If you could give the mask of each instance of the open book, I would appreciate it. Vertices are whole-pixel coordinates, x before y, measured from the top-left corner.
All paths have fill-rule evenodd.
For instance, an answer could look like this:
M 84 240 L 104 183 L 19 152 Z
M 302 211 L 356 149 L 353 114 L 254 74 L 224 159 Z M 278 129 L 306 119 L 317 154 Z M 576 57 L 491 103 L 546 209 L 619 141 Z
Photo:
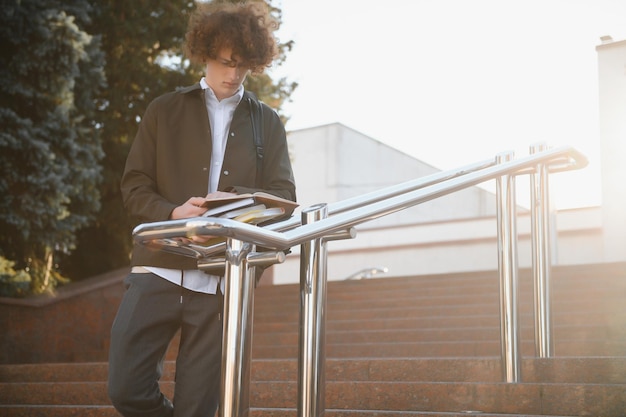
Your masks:
M 283 217 L 285 213 L 284 207 L 274 207 L 266 208 L 263 204 L 254 206 L 247 209 L 235 210 L 235 215 L 231 212 L 219 217 L 230 218 L 242 222 L 256 225 L 276 218 Z
M 237 217 L 252 211 L 257 212 L 257 216 L 261 216 L 258 213 L 259 209 L 265 210 L 274 209 L 281 209 L 283 213 L 279 213 L 281 217 L 284 215 L 291 215 L 298 205 L 296 202 L 278 197 L 268 193 L 261 192 L 257 192 L 252 194 L 243 194 L 220 198 L 212 199 L 207 199 L 203 205 L 207 210 L 202 217 L 220 217 L 233 218 L 237 220 Z M 274 217 L 278 217 L 277 210 L 273 210 Z M 258 225 L 261 221 L 249 221 Z M 268 211 L 266 215 L 271 215 Z

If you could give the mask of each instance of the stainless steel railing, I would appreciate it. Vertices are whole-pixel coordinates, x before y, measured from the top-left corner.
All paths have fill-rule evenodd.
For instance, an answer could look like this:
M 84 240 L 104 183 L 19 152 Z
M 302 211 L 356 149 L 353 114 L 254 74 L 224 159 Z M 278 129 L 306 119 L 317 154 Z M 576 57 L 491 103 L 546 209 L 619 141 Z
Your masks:
M 300 244 L 300 290 L 301 296 L 298 377 L 298 416 L 316 416 L 324 413 L 324 355 L 326 283 L 326 242 L 355 237 L 355 226 L 495 178 L 498 209 L 498 262 L 500 274 L 501 341 L 503 378 L 508 382 L 521 382 L 518 317 L 517 312 L 517 254 L 515 180 L 519 175 L 530 175 L 533 231 L 533 261 L 535 277 L 536 346 L 538 354 L 543 357 L 552 355 L 551 346 L 549 291 L 549 204 L 547 196 L 547 178 L 549 173 L 581 168 L 587 164 L 586 158 L 571 147 L 548 149 L 542 145 L 534 145 L 529 156 L 515 159 L 511 153 L 498 155 L 495 160 L 479 162 L 468 166 L 431 175 L 332 204 L 322 204 L 305 208 L 300 219 L 294 218 L 262 228 L 227 219 L 197 218 L 150 223 L 138 226 L 133 233 L 135 242 L 158 247 L 162 250 L 196 258 L 200 269 L 208 271 L 225 266 L 225 293 L 222 380 L 220 415 L 230 417 L 248 413 L 250 350 L 253 304 L 253 267 L 284 261 L 284 250 Z M 180 239 L 192 235 L 226 236 L 226 243 L 205 247 Z M 256 245 L 275 251 L 257 253 Z

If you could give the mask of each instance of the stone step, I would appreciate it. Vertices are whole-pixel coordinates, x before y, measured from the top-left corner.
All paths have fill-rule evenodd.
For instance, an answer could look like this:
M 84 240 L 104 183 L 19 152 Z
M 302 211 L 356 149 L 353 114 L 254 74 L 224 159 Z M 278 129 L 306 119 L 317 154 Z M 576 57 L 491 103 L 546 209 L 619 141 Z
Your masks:
M 452 357 L 482 357 L 499 356 L 501 351 L 499 341 L 454 342 L 434 342 L 427 341 L 423 342 L 400 343 L 344 344 L 327 345 L 326 350 L 327 358 L 400 358 L 413 357 L 417 358 Z M 560 356 L 570 357 L 579 356 L 622 356 L 626 350 L 626 341 L 617 342 L 608 340 L 581 340 L 579 341 L 565 341 L 561 343 L 555 342 L 555 351 Z M 257 346 L 253 348 L 252 355 L 253 359 L 274 359 L 297 358 L 298 350 L 296 345 Z M 534 341 L 527 340 L 520 343 L 520 350 L 523 357 L 531 357 L 535 355 L 535 348 Z
M 0 398 L 0 404 L 7 405 L 19 404 L 26 405 L 111 405 L 107 393 L 106 381 L 89 382 L 81 381 L 79 382 L 22 382 L 0 383 L 0 390 L 3 394 Z M 173 382 L 167 382 L 163 384 L 166 389 L 169 385 L 173 385 Z M 169 389 L 170 394 L 174 389 Z
M 474 326 L 481 327 L 500 326 L 499 316 L 495 314 L 485 314 L 450 316 L 449 315 L 408 317 L 401 315 L 395 317 L 362 319 L 355 314 L 356 318 L 335 319 L 334 314 L 327 318 L 326 328 L 327 332 L 338 331 L 396 330 L 406 330 L 422 328 L 469 327 Z M 553 314 L 553 329 L 562 327 L 569 328 L 579 326 L 583 327 L 598 326 L 611 329 L 620 326 L 624 321 L 619 321 L 619 315 L 608 316 L 604 313 L 580 311 L 573 313 Z M 291 320 L 284 320 L 270 321 L 255 317 L 254 330 L 255 334 L 272 333 L 297 332 L 299 327 L 298 317 L 294 316 Z M 520 314 L 519 317 L 522 328 L 534 328 L 534 317 L 530 314 Z
M 376 343 L 383 340 L 387 343 L 400 342 L 398 343 L 428 341 L 434 342 L 443 341 L 453 341 L 464 342 L 500 340 L 500 327 L 468 327 L 415 328 L 413 329 L 355 330 L 326 331 L 326 343 L 330 345 L 350 343 Z M 552 329 L 553 338 L 560 343 L 579 340 L 598 340 L 605 339 L 626 341 L 626 337 L 623 333 L 623 329 L 613 329 L 603 326 L 557 326 Z M 254 342 L 256 346 L 268 346 L 297 344 L 299 339 L 299 332 L 259 332 L 254 335 Z M 534 340 L 534 329 L 530 327 L 522 327 L 520 334 L 521 340 Z
M 491 326 L 499 324 L 499 318 L 492 315 L 476 315 L 472 316 L 460 316 L 453 319 L 446 316 L 430 317 L 397 317 L 385 319 L 381 318 L 374 318 L 367 320 L 363 320 L 358 317 L 349 319 L 340 320 L 327 318 L 326 327 L 326 331 L 385 330 L 399 329 L 398 330 L 419 328 L 442 327 L 451 324 L 458 326 Z M 299 328 L 298 318 L 294 317 L 294 320 L 272 321 L 262 321 L 255 316 L 254 330 L 254 334 L 293 332 L 297 332 Z
M 108 370 L 108 363 L 104 362 L 94 362 L 90 363 L 62 363 L 28 364 L 0 365 L 0 383 L 36 383 L 91 382 L 102 382 L 107 380 Z M 164 365 L 163 380 L 170 381 L 174 381 L 175 365 L 173 361 L 167 361 Z
M 110 405 L 20 405 L 0 405 L 0 414 L 4 417 L 120 417 L 120 414 Z
M 327 359 L 325 372 L 328 381 L 440 382 L 502 382 L 501 362 L 499 357 L 464 358 L 452 357 L 450 358 L 395 358 Z M 545 358 L 523 358 L 521 371 L 523 382 L 550 383 L 626 384 L 626 357 L 567 357 Z M 0 365 L 0 383 L 15 383 L 104 382 L 107 378 L 107 363 L 65 363 L 51 364 Z M 251 378 L 255 381 L 296 381 L 298 361 L 294 359 L 260 359 L 252 361 Z M 175 373 L 175 362 L 169 361 L 164 364 L 163 381 L 173 381 Z
M 499 279 L 496 271 L 479 271 L 474 272 L 407 277 L 393 277 L 354 281 L 332 281 L 328 283 L 328 294 L 336 297 L 348 299 L 354 298 L 359 299 L 365 297 L 380 298 L 376 295 L 382 293 L 393 294 L 397 292 L 414 295 L 431 297 L 439 295 L 493 293 L 497 294 L 499 283 Z M 557 266 L 553 268 L 551 276 L 554 297 L 566 297 L 573 294 L 585 294 L 589 295 L 610 293 L 611 289 L 619 288 L 626 289 L 626 281 L 622 280 L 616 281 L 615 277 L 626 276 L 626 264 L 579 265 L 570 267 Z M 299 291 L 298 283 L 276 286 L 259 286 L 255 292 L 260 296 L 279 297 L 297 295 Z M 531 295 L 533 286 L 533 279 L 530 270 L 522 269 L 518 278 L 520 293 Z M 293 302 L 297 304 L 297 297 Z
M 409 382 L 328 382 L 326 386 L 325 406 L 331 409 L 340 408 L 354 410 L 419 411 L 451 412 L 472 414 L 476 412 L 533 415 L 569 415 L 574 416 L 585 415 L 609 417 L 623 416 L 626 403 L 626 392 L 623 385 L 541 384 L 529 383 L 516 384 L 496 383 L 455 383 Z M 289 382 L 252 383 L 251 398 L 251 406 L 261 403 L 270 408 L 295 408 L 297 395 L 297 383 Z
M 442 302 L 463 304 L 481 304 L 490 305 L 492 301 L 499 299 L 499 289 L 497 283 L 486 289 L 475 289 L 466 288 L 456 291 L 450 288 L 441 288 L 436 295 L 417 284 L 408 283 L 402 288 L 395 290 L 383 290 L 364 288 L 358 288 L 361 283 L 356 281 L 351 288 L 346 288 L 350 295 L 328 290 L 328 306 L 339 310 L 346 309 L 362 308 L 372 303 L 381 307 L 390 306 L 390 300 L 398 301 L 398 306 L 421 304 L 425 306 L 441 304 Z M 557 306 L 570 307 L 574 299 L 588 303 L 617 302 L 623 291 L 615 292 L 615 288 L 597 289 L 587 289 L 583 287 L 578 290 L 560 289 L 557 295 L 553 295 L 553 304 Z M 254 298 L 265 302 L 256 306 L 258 312 L 271 311 L 275 308 L 280 307 L 284 309 L 297 309 L 299 304 L 299 291 L 294 291 L 287 293 L 274 294 L 262 293 L 257 291 Z M 532 290 L 518 292 L 521 302 L 532 301 Z M 280 301 L 280 305 L 276 305 L 271 301 Z M 328 283 L 331 289 L 332 283 Z
M 454 281 L 447 281 L 441 282 L 442 286 L 431 287 L 432 282 L 419 277 L 399 278 L 392 287 L 382 284 L 395 279 L 378 279 L 383 283 L 369 284 L 374 281 L 329 282 L 327 286 L 327 292 L 330 298 L 338 304 L 393 298 L 427 300 L 432 299 L 456 297 L 463 299 L 470 299 L 474 297 L 492 297 L 497 298 L 499 293 L 499 284 L 498 279 L 488 283 L 477 282 L 473 283 L 469 282 L 460 286 Z M 614 282 L 609 279 L 585 282 L 580 281 L 552 282 L 553 296 L 555 301 L 569 300 L 573 296 L 584 296 L 580 298 L 594 300 L 600 297 L 615 296 L 613 290 L 626 291 L 626 283 L 619 281 L 615 283 L 615 277 L 611 277 Z M 290 305 L 298 305 L 299 286 L 291 285 L 275 286 L 282 291 L 259 290 L 264 287 L 258 287 L 255 292 L 257 297 L 271 299 L 275 298 L 284 300 Z M 530 284 L 520 285 L 518 291 L 521 298 L 532 298 L 534 285 Z
M 482 304 L 489 305 L 499 298 L 499 286 L 497 282 L 487 286 L 465 286 L 457 289 L 453 283 L 437 289 L 436 293 L 419 281 L 414 282 L 404 281 L 402 286 L 392 289 L 372 288 L 362 281 L 350 283 L 350 287 L 344 286 L 340 292 L 334 286 L 342 283 L 328 283 L 328 308 L 344 309 L 365 308 L 372 303 L 380 307 L 391 306 L 400 306 L 420 304 L 425 306 L 441 304 L 442 302 L 458 304 Z M 567 308 L 572 306 L 573 301 L 602 305 L 606 302 L 617 303 L 626 289 L 614 286 L 603 286 L 597 282 L 598 287 L 592 286 L 588 283 L 572 289 L 573 283 L 569 283 L 567 288 L 553 288 L 553 304 L 557 307 Z M 287 292 L 275 292 L 275 293 L 256 291 L 255 299 L 266 301 L 255 306 L 259 313 L 273 310 L 278 307 L 285 309 L 297 309 L 299 304 L 299 288 L 294 288 Z M 531 288 L 518 292 L 521 301 L 532 301 L 533 292 Z M 273 301 L 281 300 L 277 306 Z M 391 303 L 392 300 L 398 304 Z
M 405 318 L 445 317 L 454 318 L 479 315 L 489 315 L 495 318 L 499 318 L 499 300 L 495 299 L 488 303 L 453 303 L 443 302 L 427 305 L 416 303 L 399 303 L 394 305 L 391 301 L 358 306 L 344 306 L 340 309 L 335 308 L 331 305 L 327 306 L 327 321 L 356 319 Z M 552 311 L 554 319 L 564 323 L 584 312 L 594 314 L 599 320 L 614 321 L 618 319 L 624 319 L 626 314 L 622 307 L 623 300 L 612 303 L 608 300 L 601 306 L 593 304 L 588 307 L 581 303 L 570 302 L 566 305 L 552 304 Z M 256 323 L 294 321 L 299 321 L 299 308 L 287 308 L 283 306 L 275 306 L 267 309 L 256 308 L 254 312 Z M 533 319 L 533 303 L 520 303 L 518 307 L 519 318 L 529 321 Z M 263 300 L 255 300 L 255 304 L 263 303 Z
M 6 417 L 119 417 L 117 411 L 111 406 L 0 406 L 0 415 Z M 467 417 L 468 415 L 480 417 L 572 417 L 561 415 L 531 415 L 526 413 L 522 415 L 518 414 L 485 413 L 447 412 L 394 411 L 326 409 L 324 416 L 329 417 Z M 297 409 L 281 408 L 251 408 L 249 417 L 297 417 Z
M 367 358 L 359 359 L 327 359 L 326 368 L 326 379 L 330 381 L 441 382 L 499 382 L 503 380 L 500 358 L 432 358 L 420 359 L 410 358 L 376 359 Z M 568 358 L 527 358 L 522 360 L 521 373 L 523 382 L 550 383 L 622 384 L 626 384 L 626 357 L 574 357 Z M 257 381 L 294 381 L 297 377 L 297 359 L 288 360 L 254 360 L 252 368 L 252 380 Z
M 325 399 L 326 407 L 332 409 L 406 411 L 427 411 L 469 413 L 475 412 L 543 415 L 547 414 L 568 415 L 623 416 L 626 403 L 626 391 L 623 384 L 565 384 L 527 383 L 509 384 L 505 383 L 417 382 L 399 382 L 327 381 Z M 109 406 L 105 382 L 57 383 L 24 383 L 0 384 L 0 389 L 4 394 L 1 401 L 4 406 L 29 405 L 72 405 Z M 251 384 L 251 406 L 258 408 L 295 408 L 297 399 L 297 383 L 290 381 L 257 382 Z M 162 391 L 171 398 L 174 382 L 162 382 Z M 77 389 L 80 393 L 80 399 L 76 395 Z
M 518 414 L 486 413 L 474 412 L 470 413 L 466 412 L 439 412 L 417 411 L 391 411 L 369 410 L 348 410 L 330 409 L 326 408 L 324 417 L 467 417 L 467 415 L 481 417 L 540 417 L 537 415 L 532 415 L 524 413 L 523 415 Z M 251 411 L 251 417 L 296 417 L 298 412 L 294 409 L 277 408 L 271 409 L 253 409 Z M 572 416 L 555 416 L 541 415 L 541 417 L 571 417 Z

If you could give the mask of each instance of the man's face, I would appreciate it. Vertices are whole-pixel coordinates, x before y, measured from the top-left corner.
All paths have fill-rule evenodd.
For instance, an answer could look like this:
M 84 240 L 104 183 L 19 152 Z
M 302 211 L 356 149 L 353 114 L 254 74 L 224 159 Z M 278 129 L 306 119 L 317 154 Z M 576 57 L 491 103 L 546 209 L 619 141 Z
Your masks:
M 206 68 L 205 80 L 214 92 L 218 100 L 222 100 L 235 94 L 244 81 L 249 71 L 248 66 L 242 63 L 237 57 L 232 55 L 232 50 L 229 48 L 223 48 L 217 55 L 216 59 L 207 59 Z

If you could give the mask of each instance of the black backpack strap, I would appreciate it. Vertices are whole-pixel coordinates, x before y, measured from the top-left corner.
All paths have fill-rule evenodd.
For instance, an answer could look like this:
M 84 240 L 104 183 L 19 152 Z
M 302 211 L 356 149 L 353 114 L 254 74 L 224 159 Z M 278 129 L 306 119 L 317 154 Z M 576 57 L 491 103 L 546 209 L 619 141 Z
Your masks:
M 256 151 L 257 160 L 256 181 L 256 188 L 262 188 L 263 160 L 264 155 L 263 142 L 263 109 L 261 103 L 254 97 L 251 94 L 247 99 L 249 104 L 253 136 L 254 144 Z

